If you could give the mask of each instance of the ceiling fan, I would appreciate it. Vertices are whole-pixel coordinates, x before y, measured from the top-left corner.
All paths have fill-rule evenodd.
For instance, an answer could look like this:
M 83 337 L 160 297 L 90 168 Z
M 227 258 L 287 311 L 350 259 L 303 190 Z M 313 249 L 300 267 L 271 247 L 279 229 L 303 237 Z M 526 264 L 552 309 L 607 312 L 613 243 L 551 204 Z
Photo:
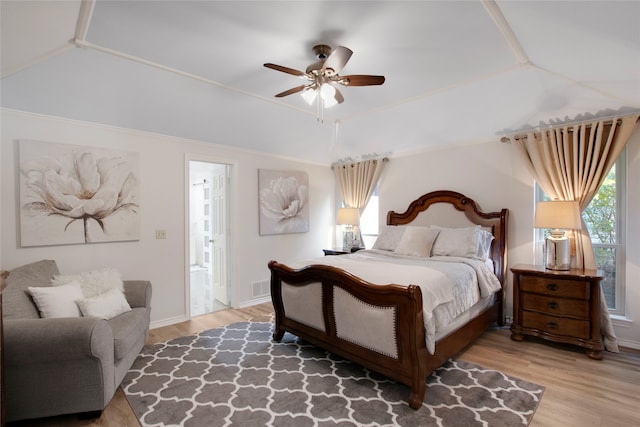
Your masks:
M 265 67 L 290 74 L 307 80 L 307 83 L 282 92 L 275 95 L 277 97 L 283 97 L 300 92 L 310 105 L 319 93 L 325 107 L 329 107 L 343 102 L 344 98 L 337 86 L 359 86 L 382 85 L 385 80 L 385 76 L 365 75 L 352 75 L 340 76 L 339 72 L 343 69 L 353 53 L 350 49 L 339 45 L 333 52 L 328 45 L 321 44 L 313 47 L 313 51 L 316 55 L 317 61 L 308 66 L 305 72 L 270 63 L 264 63 Z

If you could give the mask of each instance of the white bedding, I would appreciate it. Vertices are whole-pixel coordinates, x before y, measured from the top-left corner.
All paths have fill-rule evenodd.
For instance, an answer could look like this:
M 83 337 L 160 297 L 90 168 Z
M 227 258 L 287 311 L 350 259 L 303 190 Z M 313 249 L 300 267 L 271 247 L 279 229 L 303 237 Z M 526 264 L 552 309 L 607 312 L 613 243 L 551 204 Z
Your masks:
M 289 265 L 294 268 L 300 268 L 312 264 L 330 265 L 347 271 L 368 282 L 381 285 L 388 284 L 408 285 L 413 284 L 420 287 L 423 295 L 423 306 L 427 348 L 430 353 L 434 354 L 436 333 L 444 328 L 482 298 L 493 294 L 501 288 L 499 281 L 485 262 L 473 259 L 453 257 L 436 257 L 426 258 L 405 256 L 382 250 L 362 250 L 352 254 L 337 256 L 328 256 L 311 260 L 299 261 Z

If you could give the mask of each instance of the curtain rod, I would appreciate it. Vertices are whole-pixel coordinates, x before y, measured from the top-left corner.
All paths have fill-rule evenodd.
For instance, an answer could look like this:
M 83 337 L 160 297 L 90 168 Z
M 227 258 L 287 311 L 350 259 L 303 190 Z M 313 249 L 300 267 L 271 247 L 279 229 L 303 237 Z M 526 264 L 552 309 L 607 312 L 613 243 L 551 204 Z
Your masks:
M 570 122 L 565 124 L 551 125 L 546 129 L 541 129 L 538 127 L 527 132 L 540 132 L 543 130 L 550 130 L 554 129 L 567 127 L 572 128 L 586 124 L 587 129 L 591 127 L 593 122 L 598 122 L 603 121 L 605 125 L 611 125 L 616 119 L 616 125 L 619 125 L 619 120 L 625 117 L 638 114 L 639 113 L 630 114 L 621 116 L 617 116 L 603 119 L 593 119 L 593 121 Z M 510 142 L 511 139 L 518 140 L 527 137 L 527 133 L 521 133 L 510 136 L 504 136 L 499 140 L 503 143 Z M 640 115 L 636 120 L 636 122 L 640 121 Z M 574 129 L 570 129 L 571 131 Z
M 383 157 L 381 158 L 374 158 L 358 160 L 354 160 L 349 163 L 345 161 L 338 161 L 334 162 L 331 166 L 331 170 L 332 169 L 336 166 L 345 165 L 353 165 L 353 164 L 367 161 L 371 160 L 375 161 L 382 160 L 380 161 L 385 162 L 389 161 L 389 157 Z

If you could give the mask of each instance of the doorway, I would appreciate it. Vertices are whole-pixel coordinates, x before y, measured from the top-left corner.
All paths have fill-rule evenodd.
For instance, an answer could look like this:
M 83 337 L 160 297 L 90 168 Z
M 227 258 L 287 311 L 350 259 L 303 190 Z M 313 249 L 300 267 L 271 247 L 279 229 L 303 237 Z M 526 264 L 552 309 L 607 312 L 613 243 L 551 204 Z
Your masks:
M 228 283 L 229 211 L 229 187 L 230 165 L 203 161 L 189 160 L 189 285 L 190 317 L 197 316 L 228 308 L 230 304 L 230 291 Z

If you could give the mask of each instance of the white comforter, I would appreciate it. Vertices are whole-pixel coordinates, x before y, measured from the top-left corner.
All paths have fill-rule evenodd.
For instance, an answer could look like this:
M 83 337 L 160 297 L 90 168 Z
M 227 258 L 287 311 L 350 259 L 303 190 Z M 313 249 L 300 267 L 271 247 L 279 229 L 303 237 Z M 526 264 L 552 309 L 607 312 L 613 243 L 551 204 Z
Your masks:
M 422 291 L 427 350 L 433 354 L 435 349 L 435 334 L 481 298 L 492 294 L 501 288 L 498 279 L 483 261 L 456 257 L 439 257 L 423 258 L 398 255 L 388 251 L 372 250 L 362 250 L 348 255 L 330 256 L 291 263 L 290 267 L 297 268 L 312 264 L 330 265 L 347 271 L 368 282 L 381 285 L 388 284 L 408 285 L 413 284 L 419 286 Z

